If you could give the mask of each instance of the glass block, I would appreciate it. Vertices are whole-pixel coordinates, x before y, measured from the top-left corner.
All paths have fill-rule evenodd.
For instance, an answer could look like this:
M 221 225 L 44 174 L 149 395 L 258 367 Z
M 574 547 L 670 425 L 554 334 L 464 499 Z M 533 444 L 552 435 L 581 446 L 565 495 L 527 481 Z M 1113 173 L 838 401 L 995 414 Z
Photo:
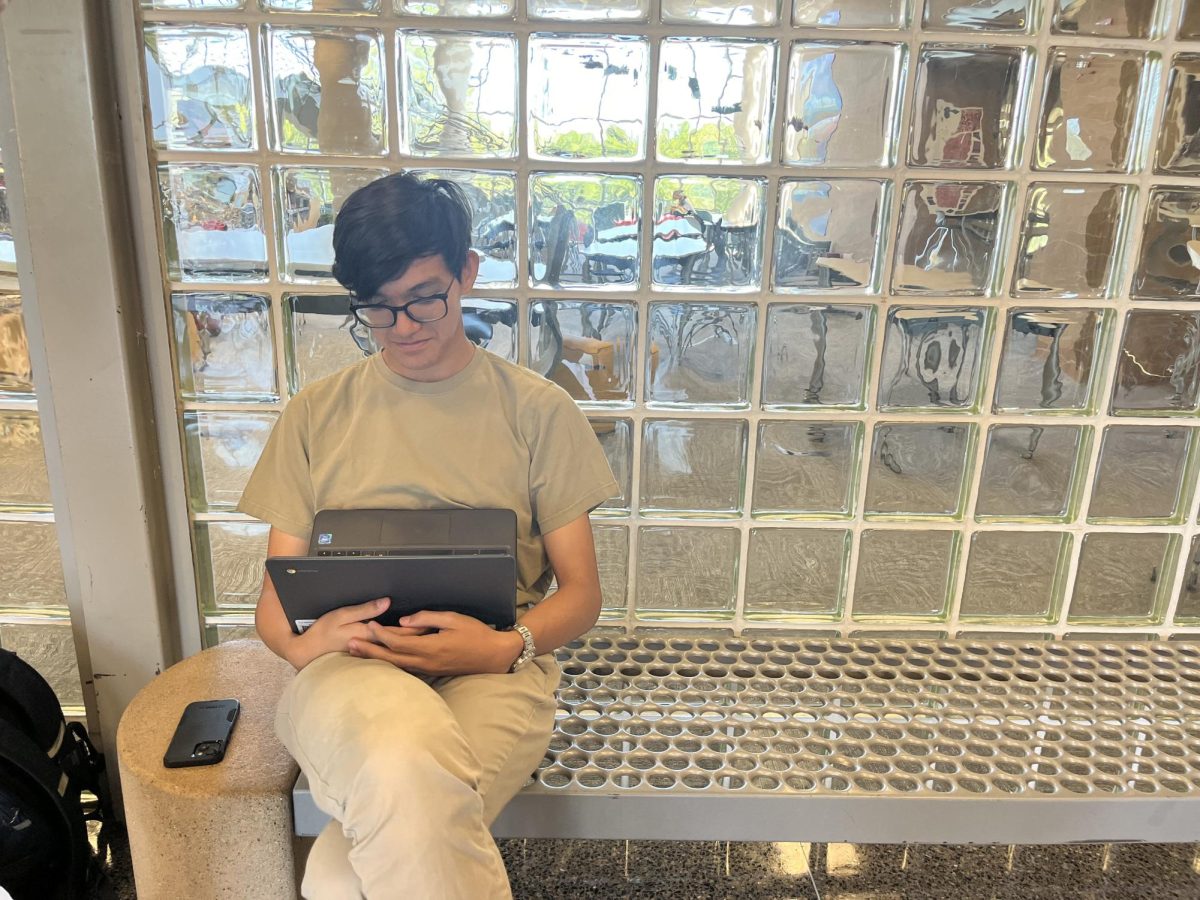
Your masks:
M 745 408 L 749 405 L 750 383 L 758 308 L 750 305 L 689 303 L 651 303 L 646 360 L 646 405 L 651 407 L 694 406 Z
M 888 315 L 878 397 L 879 409 L 886 410 L 916 408 L 971 411 L 977 407 L 982 378 L 986 368 L 985 350 L 990 336 L 990 310 L 974 308 L 915 307 L 891 307 Z
M 1175 524 L 1182 521 L 1193 480 L 1193 429 L 1173 426 L 1134 426 L 1119 425 L 1105 427 L 1088 514 L 1088 522 L 1135 522 Z
M 740 532 L 731 527 L 644 526 L 638 529 L 636 588 L 635 593 L 637 616 L 643 619 L 729 620 L 733 618 L 738 576 Z
M 761 404 L 765 409 L 778 410 L 826 407 L 865 408 L 864 396 L 874 328 L 875 309 L 871 306 L 788 304 L 774 303 L 768 306 L 765 341 Z
M 655 287 L 665 290 L 740 292 L 758 291 L 761 286 L 763 249 L 763 227 L 766 180 L 723 178 L 704 176 L 663 176 L 656 179 L 654 200 L 655 218 L 652 252 L 652 281 Z
M 34 392 L 27 336 L 24 327 L 20 295 L 0 293 L 0 378 L 0 394 L 30 400 Z
M 531 34 L 529 41 L 530 60 L 528 77 L 529 157 L 541 159 L 598 160 L 642 160 L 645 154 L 648 89 L 649 42 L 645 39 L 629 36 Z
M 628 606 L 628 578 L 629 528 L 625 525 L 593 523 L 592 529 L 602 596 L 602 607 L 601 618 L 625 617 Z
M 518 307 L 516 301 L 474 297 L 463 297 L 461 303 L 465 332 L 469 340 L 486 350 L 512 363 L 516 363 L 518 348 Z
M 254 167 L 168 163 L 158 166 L 163 218 L 163 237 L 169 276 L 172 280 L 188 282 L 226 281 L 243 282 L 265 282 L 268 272 L 259 171 Z
M 801 180 L 783 179 L 781 183 L 774 252 L 773 289 L 779 293 L 830 293 L 835 292 L 878 293 L 882 260 L 881 243 L 887 234 L 890 208 L 890 182 L 869 180 Z
M 620 488 L 620 495 L 605 501 L 594 511 L 593 515 L 609 514 L 624 515 L 630 511 L 632 492 L 631 488 L 633 445 L 633 421 L 625 418 L 590 418 L 590 423 L 604 451 L 611 470 Z
M 852 533 L 842 529 L 752 528 L 750 532 L 745 593 L 744 616 L 748 621 L 802 624 L 815 621 L 840 620 L 845 597 L 846 578 Z
M 384 155 L 387 151 L 386 95 L 382 35 L 378 31 L 343 28 L 282 28 L 267 25 L 263 36 L 269 51 L 269 89 L 272 100 L 272 148 L 283 152 L 357 155 Z
M 902 82 L 906 53 L 905 45 L 878 42 L 795 42 L 790 54 L 785 130 L 783 138 L 783 162 L 788 165 L 831 167 L 887 167 L 893 163 L 900 86 Z
M 18 654 L 23 660 L 32 665 L 51 687 L 65 711 L 83 712 L 84 700 L 72 629 L 69 621 L 62 620 L 27 624 L 0 624 L 0 647 Z
M 635 399 L 636 345 L 638 312 L 636 304 L 627 302 L 535 301 L 530 306 L 530 368 L 559 385 L 581 404 L 631 406 Z
M 1053 33 L 1105 37 L 1147 38 L 1151 36 L 1157 19 L 1156 10 L 1160 0 L 1059 0 L 1055 0 L 1051 29 Z
M 190 502 L 193 512 L 233 510 L 240 500 L 241 494 L 260 455 L 277 417 L 274 413 L 189 412 L 183 415 Z
M 529 18 L 577 21 L 645 21 L 649 8 L 649 0 L 528 0 L 527 6 Z
M 854 511 L 863 429 L 862 423 L 853 422 L 765 421 L 759 422 L 752 513 L 757 518 L 849 518 Z
M 375 13 L 381 9 L 381 0 L 260 0 L 263 8 L 271 12 L 308 12 L 338 14 Z
M 258 522 L 194 522 L 197 565 L 197 578 L 203 610 L 228 609 L 252 609 L 256 606 L 262 585 L 270 525 Z
M 921 424 L 877 423 L 874 431 L 864 510 L 867 517 L 943 518 L 960 516 L 964 505 L 969 462 L 974 446 L 974 424 Z
M 513 158 L 517 151 L 517 41 L 512 34 L 492 33 L 442 32 L 402 29 L 397 34 L 399 49 L 400 153 L 412 156 L 483 157 Z
M 278 399 L 275 370 L 269 297 L 262 294 L 177 292 L 171 295 L 172 317 L 178 368 L 180 396 L 189 400 L 254 401 L 270 401 Z
M 792 0 L 792 25 L 800 27 L 862 28 L 878 28 L 895 29 L 907 27 L 909 19 L 909 0 Z
M 1132 296 L 1137 299 L 1158 300 L 1195 300 L 1200 297 L 1200 236 L 1197 231 L 1200 220 L 1200 189 L 1151 188 L 1149 197 L 1140 255 L 1132 286 Z
M 1036 9 L 1035 0 L 1005 0 L 998 2 L 987 0 L 982 3 L 969 0 L 925 0 L 922 24 L 924 28 L 936 30 L 1018 32 L 1028 32 L 1035 17 Z
M 12 225 L 8 204 L 6 180 L 3 168 L 0 165 L 0 291 L 15 291 L 19 289 L 16 267 L 15 245 L 13 240 Z
M 1177 35 L 1180 40 L 1200 40 L 1200 0 L 1183 0 L 1183 8 Z
M 760 26 L 775 25 L 779 20 L 779 0 L 682 0 L 662 0 L 662 22 L 667 23 L 698 24 L 739 26 Z
M 255 627 L 251 625 L 227 624 L 215 624 L 210 620 L 205 623 L 204 636 L 204 647 L 210 647 L 236 640 L 253 640 L 261 642 Z M 240 617 L 230 616 L 235 620 Z M 222 622 L 223 618 L 216 621 Z
M 993 294 L 1003 249 L 1010 184 L 994 182 L 947 182 L 907 181 L 905 185 L 899 224 L 892 283 L 893 292 L 903 294 L 983 296 Z
M 972 536 L 958 619 L 964 622 L 1029 623 L 1056 621 L 1070 558 L 1072 535 L 1060 532 L 984 531 Z
M 515 0 L 394 0 L 395 11 L 400 14 L 413 15 L 490 18 L 511 17 L 515 10 Z
M 1174 618 L 1176 624 L 1194 625 L 1200 623 L 1200 533 L 1192 538 L 1179 591 L 1178 600 Z M 1200 640 L 1200 634 L 1195 638 Z
M 273 168 L 280 277 L 285 281 L 306 283 L 333 282 L 332 269 L 334 255 L 332 243 L 334 220 L 343 203 L 354 191 L 387 174 L 387 170 L 349 167 L 310 167 L 278 166 Z
M 436 169 L 409 170 L 423 179 L 444 179 L 456 183 L 466 195 L 472 210 L 472 248 L 481 259 L 475 283 L 475 288 L 507 288 L 516 286 L 518 245 L 515 222 L 516 179 L 514 173 L 488 170 Z
M 1039 170 L 1130 173 L 1139 165 L 1140 121 L 1148 104 L 1142 94 L 1155 82 L 1158 55 L 1124 50 L 1088 50 L 1073 48 L 1051 48 L 1032 167 Z
M 1127 313 L 1117 373 L 1114 381 L 1111 411 L 1114 415 L 1194 415 L 1200 408 L 1200 311 L 1133 310 Z
M 287 356 L 289 391 L 294 394 L 304 387 L 345 367 L 360 361 L 376 349 L 368 330 L 357 325 L 351 315 L 349 297 L 345 294 L 328 295 L 284 294 L 284 325 Z
M 1108 299 L 1114 296 L 1131 204 L 1137 189 L 1124 185 L 1066 183 L 1032 183 L 1027 193 L 1016 267 L 1012 282 L 1012 295 L 1021 297 L 1084 298 Z
M 1178 535 L 1147 533 L 1091 533 L 1084 536 L 1067 622 L 1107 625 L 1135 625 L 1158 624 L 1163 621 L 1165 602 L 1171 591 L 1178 543 Z
M 952 168 L 1011 168 L 1015 156 L 1022 110 L 1020 105 L 1029 57 L 1026 48 L 974 47 L 926 43 L 920 51 L 916 79 L 914 117 L 908 154 L 909 164 L 914 166 Z
M 0 608 L 19 610 L 65 608 L 67 602 L 64 579 L 55 522 L 39 522 L 0 521 Z
M 248 29 L 241 27 L 183 26 L 154 24 L 145 27 L 146 100 L 149 106 L 153 143 L 158 148 L 176 150 L 256 150 L 255 115 Z
M 1101 367 L 1102 350 L 1105 344 L 1110 314 L 1102 310 L 1012 309 L 1008 315 L 993 409 L 997 412 L 1035 411 L 1040 412 L 1091 411 L 1093 404 L 1093 393 Z
M 529 177 L 530 204 L 529 270 L 532 285 L 556 288 L 566 286 L 576 289 L 626 290 L 639 284 L 641 180 L 638 176 L 563 173 L 532 173 Z
M 1155 169 L 1157 173 L 1186 176 L 1200 174 L 1200 53 L 1179 53 L 1173 58 L 1169 78 L 1169 84 L 1162 124 L 1158 137 Z M 1200 21 L 1200 11 L 1196 17 Z
M 51 500 L 43 441 L 38 413 L 34 410 L 0 410 L 0 507 L 19 510 L 49 509 Z
M 863 621 L 940 621 L 946 616 L 957 563 L 959 535 L 955 532 L 944 530 L 930 531 L 866 529 L 861 534 L 852 609 L 853 619 Z
M 661 161 L 758 164 L 769 162 L 771 154 L 776 43 L 767 40 L 680 37 L 663 39 L 660 52 L 657 110 L 657 158 Z
M 643 422 L 639 508 L 643 516 L 695 517 L 731 517 L 741 514 L 745 482 L 747 423 L 742 420 L 696 419 L 652 419 Z
M 246 0 L 141 0 L 141 6 L 146 9 L 204 10 L 217 10 L 240 9 L 245 5 Z
M 1082 426 L 1006 425 L 991 425 L 988 430 L 987 446 L 975 512 L 977 520 L 996 519 L 1016 520 L 1045 519 L 1068 521 L 1074 518 L 1077 484 L 1082 473 L 1078 466 L 1081 447 L 1087 447 Z

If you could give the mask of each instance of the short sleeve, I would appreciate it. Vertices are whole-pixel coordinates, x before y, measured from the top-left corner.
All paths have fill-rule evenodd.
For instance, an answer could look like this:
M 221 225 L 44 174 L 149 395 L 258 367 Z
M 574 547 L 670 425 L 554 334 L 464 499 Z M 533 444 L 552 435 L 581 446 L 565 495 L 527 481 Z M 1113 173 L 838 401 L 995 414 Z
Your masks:
M 304 539 L 308 538 L 315 513 L 313 489 L 309 465 L 309 413 L 302 394 L 288 403 L 274 427 L 241 497 L 238 510 L 266 522 L 286 533 Z
M 548 533 L 574 520 L 620 492 L 604 452 L 588 419 L 566 392 L 556 386 L 549 386 L 539 400 L 545 405 L 535 419 L 535 433 L 528 436 L 531 449 L 530 474 L 530 489 L 533 518 L 541 534 Z

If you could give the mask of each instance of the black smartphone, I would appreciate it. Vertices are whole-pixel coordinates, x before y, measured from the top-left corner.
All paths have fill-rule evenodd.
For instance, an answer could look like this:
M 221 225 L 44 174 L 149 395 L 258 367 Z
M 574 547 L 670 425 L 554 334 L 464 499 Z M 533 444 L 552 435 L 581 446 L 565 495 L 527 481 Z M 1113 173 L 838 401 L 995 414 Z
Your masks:
M 188 705 L 183 713 L 163 759 L 164 766 L 171 768 L 218 764 L 224 757 L 230 737 L 240 710 L 239 702 L 235 699 L 224 699 L 192 702 Z

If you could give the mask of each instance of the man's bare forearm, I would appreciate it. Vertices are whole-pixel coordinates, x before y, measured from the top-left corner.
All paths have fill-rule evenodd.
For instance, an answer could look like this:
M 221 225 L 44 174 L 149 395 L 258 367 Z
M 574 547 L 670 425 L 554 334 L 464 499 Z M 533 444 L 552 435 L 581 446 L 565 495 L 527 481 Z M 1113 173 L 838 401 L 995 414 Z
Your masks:
M 599 589 L 581 585 L 563 587 L 539 603 L 521 617 L 518 621 L 531 631 L 539 653 L 551 652 L 588 631 L 597 621 L 602 606 Z

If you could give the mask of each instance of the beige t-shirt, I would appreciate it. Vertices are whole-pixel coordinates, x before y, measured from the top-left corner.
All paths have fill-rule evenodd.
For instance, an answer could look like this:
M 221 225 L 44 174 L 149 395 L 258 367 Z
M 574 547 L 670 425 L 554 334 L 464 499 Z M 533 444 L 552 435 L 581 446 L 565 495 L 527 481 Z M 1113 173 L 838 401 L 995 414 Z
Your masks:
M 529 370 L 477 349 L 468 366 L 451 378 L 436 382 L 415 382 L 391 371 L 379 353 L 304 388 L 287 404 L 244 491 L 238 509 L 298 538 L 308 539 L 315 512 L 322 509 L 467 507 L 512 509 L 516 513 L 518 604 L 536 603 L 543 597 L 552 577 L 541 536 L 568 523 L 620 492 L 604 453 L 585 415 L 564 390 Z

